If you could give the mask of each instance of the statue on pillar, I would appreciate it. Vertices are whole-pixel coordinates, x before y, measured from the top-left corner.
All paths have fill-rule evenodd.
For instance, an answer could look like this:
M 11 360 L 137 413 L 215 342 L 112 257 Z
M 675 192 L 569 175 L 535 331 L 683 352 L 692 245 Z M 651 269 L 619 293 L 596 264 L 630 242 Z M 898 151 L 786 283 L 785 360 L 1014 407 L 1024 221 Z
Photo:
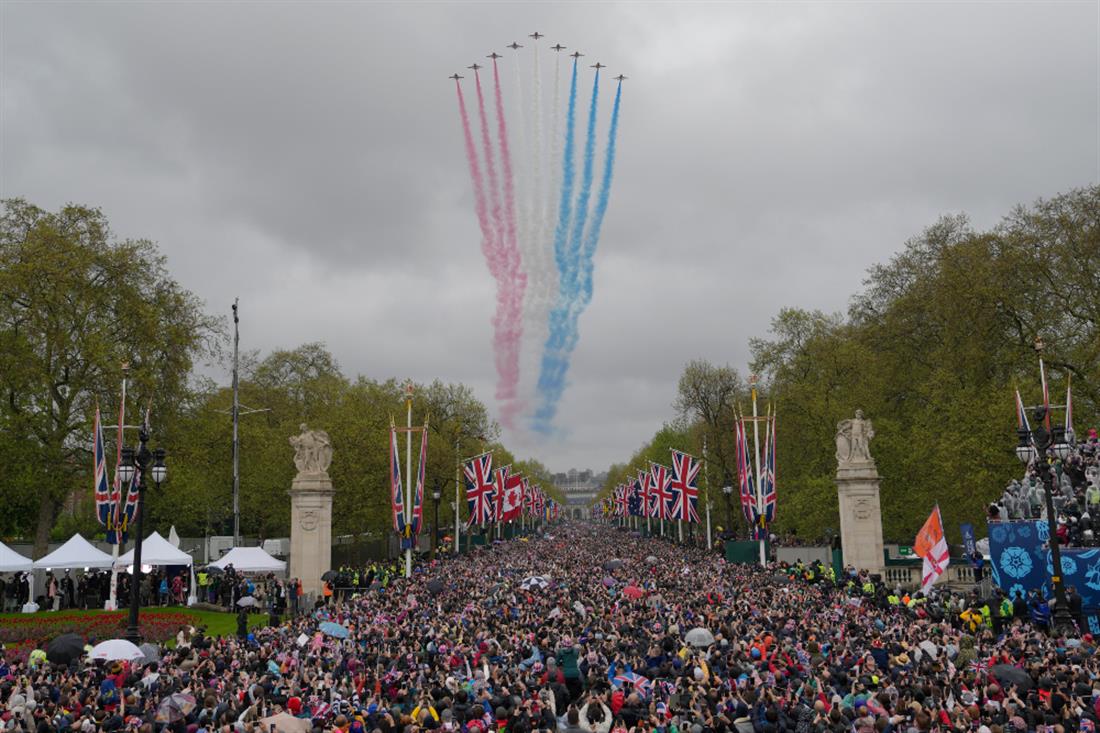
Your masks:
M 288 439 L 295 450 L 294 462 L 299 475 L 308 474 L 317 474 L 326 475 L 332 459 L 332 444 L 327 432 L 320 430 L 310 430 L 304 422 L 300 426 L 301 433 Z
M 873 463 L 869 448 L 869 442 L 875 435 L 871 421 L 864 419 L 862 410 L 856 409 L 855 418 L 844 420 L 838 423 L 835 439 L 837 448 L 836 457 L 840 467 L 853 463 Z

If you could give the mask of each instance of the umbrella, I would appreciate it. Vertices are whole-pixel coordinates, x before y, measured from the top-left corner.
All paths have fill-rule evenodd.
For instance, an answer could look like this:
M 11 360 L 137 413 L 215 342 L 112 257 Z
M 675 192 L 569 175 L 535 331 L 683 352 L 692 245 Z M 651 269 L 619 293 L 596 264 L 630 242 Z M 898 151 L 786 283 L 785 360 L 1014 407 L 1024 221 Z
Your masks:
M 197 704 L 195 697 L 189 694 L 181 693 L 175 693 L 162 701 L 155 716 L 155 722 L 162 723 L 174 723 L 183 719 L 196 708 Z
M 549 584 L 548 578 L 541 576 L 532 576 L 523 580 L 520 587 L 524 590 L 545 589 Z
M 335 580 L 339 577 L 339 573 L 334 570 L 330 570 L 321 575 L 321 579 L 324 581 L 328 581 L 330 582 Z
M 659 563 L 659 559 L 654 555 L 646 556 L 645 562 L 648 564 L 654 565 Z
M 934 642 L 927 640 L 919 642 L 918 646 L 921 651 L 926 654 L 932 659 L 936 659 L 939 655 L 939 649 Z
M 437 595 L 443 591 L 445 586 L 442 580 L 438 579 L 432 579 L 427 583 L 427 587 L 428 591 L 434 595 Z
M 202 571 L 209 575 L 217 575 L 224 574 L 224 570 L 221 568 L 216 566 L 210 565 L 203 569 Z
M 345 627 L 337 623 L 329 621 L 331 622 L 325 622 L 320 625 L 319 630 L 326 635 L 341 639 L 348 638 L 350 631 Z
M 264 729 L 269 731 L 273 729 L 278 733 L 309 733 L 312 729 L 312 721 L 308 719 L 304 719 L 297 718 L 285 712 L 260 720 Z
M 237 605 L 244 608 L 251 607 L 257 605 L 257 600 L 252 596 L 245 596 L 237 600 Z
M 609 571 L 613 571 L 618 569 L 624 565 L 623 561 L 619 559 L 612 559 L 605 562 L 602 566 L 602 568 Z
M 781 585 L 787 585 L 792 583 L 792 579 L 788 575 L 780 573 L 773 575 L 771 581 L 774 583 Z
M 109 661 L 120 660 L 133 661 L 142 659 L 144 656 L 140 648 L 125 639 L 111 639 L 100 643 L 93 648 L 89 656 L 94 660 L 105 660 Z
M 715 638 L 711 632 L 707 629 L 702 627 L 696 627 L 687 632 L 685 636 L 685 641 L 692 646 L 703 648 L 707 647 L 715 643 Z
M 602 582 L 604 586 L 609 588 L 615 585 L 615 580 L 610 577 L 605 577 Z
M 160 660 L 160 653 L 159 649 L 156 645 L 149 643 L 142 643 L 139 647 L 143 654 L 145 662 L 154 662 Z
M 992 667 L 990 672 L 1003 686 L 1016 685 L 1019 693 L 1027 693 L 1033 686 L 1033 682 L 1031 677 L 1026 671 L 1008 664 L 1000 664 Z
M 583 617 L 586 618 L 587 616 L 587 611 L 584 605 L 579 600 L 574 602 L 573 607 L 574 610 Z
M 53 663 L 66 665 L 78 658 L 84 653 L 84 642 L 81 636 L 74 633 L 65 633 L 52 640 L 47 647 L 46 652 L 47 660 Z
M 633 600 L 635 600 L 644 596 L 644 591 L 640 588 L 631 584 L 622 590 L 623 595 Z

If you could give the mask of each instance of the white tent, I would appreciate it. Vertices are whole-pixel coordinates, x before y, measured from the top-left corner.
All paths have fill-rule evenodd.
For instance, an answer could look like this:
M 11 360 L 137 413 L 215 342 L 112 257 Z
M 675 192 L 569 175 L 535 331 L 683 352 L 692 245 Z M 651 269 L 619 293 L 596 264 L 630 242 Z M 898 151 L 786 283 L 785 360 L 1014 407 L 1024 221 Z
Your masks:
M 31 560 L 19 554 L 0 541 L 0 572 L 20 572 L 32 570 L 33 564 Z
M 142 542 L 142 565 L 159 566 L 191 565 L 193 561 L 189 554 L 178 549 L 155 531 Z M 132 549 L 115 560 L 115 566 L 119 568 L 125 568 L 133 565 L 134 550 Z
M 285 572 L 287 562 L 278 560 L 259 547 L 235 547 L 230 550 L 220 559 L 209 564 L 212 566 L 223 569 L 232 564 L 237 571 L 250 573 Z
M 76 534 L 68 541 L 58 549 L 33 563 L 33 567 L 37 569 L 111 568 L 112 560 L 110 555 L 96 548 L 80 535 Z

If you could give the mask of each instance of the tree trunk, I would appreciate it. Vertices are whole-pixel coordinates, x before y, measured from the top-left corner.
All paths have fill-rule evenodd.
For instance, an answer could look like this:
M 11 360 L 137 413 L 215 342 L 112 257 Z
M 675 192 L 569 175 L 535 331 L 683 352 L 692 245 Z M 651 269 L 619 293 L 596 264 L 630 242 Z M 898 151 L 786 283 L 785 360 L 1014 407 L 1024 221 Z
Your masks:
M 38 559 L 47 554 L 48 545 L 50 534 L 54 525 L 58 504 L 52 497 L 50 491 L 42 490 L 40 498 L 33 550 L 33 559 Z

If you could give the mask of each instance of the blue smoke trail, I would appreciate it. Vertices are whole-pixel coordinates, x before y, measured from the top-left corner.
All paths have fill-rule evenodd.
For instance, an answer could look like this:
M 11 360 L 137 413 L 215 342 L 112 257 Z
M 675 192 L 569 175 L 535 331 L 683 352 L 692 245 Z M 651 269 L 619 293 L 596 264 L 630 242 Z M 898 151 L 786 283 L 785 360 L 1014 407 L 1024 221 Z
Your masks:
M 538 385 L 541 403 L 534 416 L 534 429 L 541 433 L 549 433 L 559 400 L 564 389 L 570 356 L 578 340 L 577 322 L 580 314 L 591 298 L 591 283 L 592 259 L 607 204 L 610 170 L 606 159 L 603 180 L 594 218 L 587 237 L 584 236 L 594 171 L 595 136 L 599 73 L 597 68 L 590 105 L 581 189 L 578 197 L 567 261 L 567 269 L 562 269 L 557 303 L 551 313 L 549 333 L 544 352 Z M 616 96 L 613 125 L 617 126 L 618 102 L 622 85 Z M 608 151 L 613 163 L 614 147 L 613 140 L 609 140 Z
M 577 90 L 577 61 L 574 60 L 569 94 L 562 167 L 563 171 L 558 221 L 555 229 L 554 242 L 555 258 L 559 273 L 559 295 L 554 307 L 549 314 L 548 331 L 537 390 L 541 393 L 546 391 L 547 363 L 554 345 L 562 340 L 562 330 L 566 325 L 567 311 L 563 306 L 561 292 L 568 287 L 572 267 L 569 254 L 569 231 L 572 213 L 574 176 L 575 118 Z M 534 418 L 534 428 L 541 432 L 547 432 L 552 414 L 543 418 L 543 408 L 540 407 Z
M 593 290 L 592 276 L 594 265 L 594 255 L 599 239 L 603 221 L 609 201 L 610 188 L 612 181 L 615 156 L 618 119 L 620 107 L 622 85 L 621 80 L 618 85 L 613 105 L 607 145 L 604 160 L 604 170 L 593 218 L 584 243 L 581 260 L 582 271 L 580 287 L 581 299 L 579 310 L 582 311 L 591 302 Z

